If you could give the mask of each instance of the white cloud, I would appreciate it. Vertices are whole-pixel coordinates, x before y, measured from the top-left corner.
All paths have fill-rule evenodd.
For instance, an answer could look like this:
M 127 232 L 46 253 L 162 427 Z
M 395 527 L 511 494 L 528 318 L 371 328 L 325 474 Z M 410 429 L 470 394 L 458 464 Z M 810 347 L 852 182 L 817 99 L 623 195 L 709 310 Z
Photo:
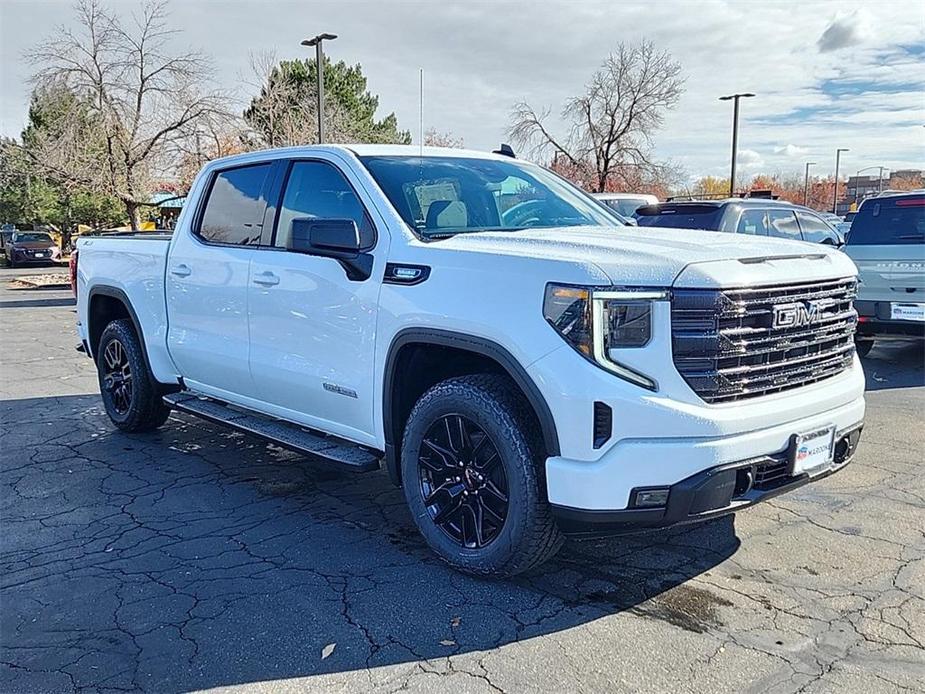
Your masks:
M 773 150 L 775 154 L 783 154 L 788 157 L 801 157 L 808 153 L 808 148 L 790 144 L 786 144 L 788 145 L 775 147 Z
M 818 39 L 817 44 L 819 51 L 823 53 L 841 49 L 861 43 L 866 32 L 863 17 L 860 13 L 856 12 L 848 16 L 833 20 Z
M 765 163 L 763 158 L 757 151 L 750 149 L 740 149 L 737 154 L 736 161 L 738 166 L 745 170 L 757 170 L 762 168 Z

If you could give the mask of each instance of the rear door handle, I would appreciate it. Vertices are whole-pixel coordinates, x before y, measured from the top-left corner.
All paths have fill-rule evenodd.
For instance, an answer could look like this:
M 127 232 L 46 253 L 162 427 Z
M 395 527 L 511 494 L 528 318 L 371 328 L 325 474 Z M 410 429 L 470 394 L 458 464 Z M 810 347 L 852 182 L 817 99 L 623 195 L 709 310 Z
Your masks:
M 180 264 L 171 269 L 171 274 L 172 274 L 178 277 L 186 277 L 191 274 L 191 270 L 189 266 L 185 264 Z
M 264 286 L 273 286 L 279 284 L 280 278 L 272 272 L 267 271 L 254 276 L 253 281 L 257 284 Z

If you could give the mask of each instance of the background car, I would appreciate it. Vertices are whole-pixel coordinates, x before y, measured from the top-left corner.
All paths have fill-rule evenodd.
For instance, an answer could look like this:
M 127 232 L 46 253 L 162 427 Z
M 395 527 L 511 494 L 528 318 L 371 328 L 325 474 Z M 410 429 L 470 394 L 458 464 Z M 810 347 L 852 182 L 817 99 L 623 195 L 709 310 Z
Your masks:
M 859 268 L 859 292 L 854 304 L 859 316 L 856 337 L 856 346 L 859 354 L 864 357 L 878 339 L 912 339 L 925 340 L 925 190 L 906 193 L 883 194 L 863 201 L 852 224 L 845 251 Z
M 624 217 L 628 218 L 632 218 L 637 209 L 643 206 L 658 204 L 658 199 L 655 195 L 635 193 L 594 193 L 592 196 L 608 207 L 614 210 Z
M 11 231 L 9 241 L 5 243 L 7 261 L 12 268 L 28 264 L 41 264 L 54 263 L 60 256 L 60 250 L 48 233 L 31 231 Z
M 734 198 L 714 201 L 706 200 L 669 202 L 641 207 L 635 212 L 639 227 L 660 227 L 697 229 L 801 240 L 841 247 L 844 242 L 842 235 L 814 211 L 794 204 L 766 199 L 745 199 Z

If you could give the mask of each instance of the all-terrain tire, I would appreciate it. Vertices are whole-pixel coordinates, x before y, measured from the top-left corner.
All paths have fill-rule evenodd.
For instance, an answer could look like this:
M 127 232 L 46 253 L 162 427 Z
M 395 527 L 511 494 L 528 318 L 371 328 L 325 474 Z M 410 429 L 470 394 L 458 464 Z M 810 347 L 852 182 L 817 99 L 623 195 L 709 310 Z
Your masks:
M 115 426 L 126 432 L 141 432 L 153 430 L 164 424 L 171 412 L 163 403 L 159 386 L 148 368 L 139 339 L 130 320 L 120 319 L 109 323 L 102 333 L 96 355 L 99 382 L 102 398 L 107 414 Z M 115 390 L 112 386 L 112 379 L 107 376 L 107 371 L 112 371 L 107 362 L 107 357 L 114 354 L 124 355 L 124 367 L 119 371 L 129 375 L 130 393 Z M 125 384 L 124 374 L 120 382 Z
M 551 558 L 561 546 L 563 538 L 552 516 L 546 493 L 542 438 L 528 405 L 509 378 L 493 374 L 478 374 L 449 379 L 433 386 L 417 401 L 409 416 L 402 441 L 401 466 L 404 493 L 415 522 L 430 547 L 446 562 L 462 572 L 483 576 L 508 577 L 528 570 Z M 486 434 L 498 455 L 507 486 L 507 516 L 494 538 L 483 547 L 466 547 L 437 525 L 425 502 L 425 494 L 421 481 L 421 454 L 424 437 L 434 424 L 444 418 L 462 416 Z

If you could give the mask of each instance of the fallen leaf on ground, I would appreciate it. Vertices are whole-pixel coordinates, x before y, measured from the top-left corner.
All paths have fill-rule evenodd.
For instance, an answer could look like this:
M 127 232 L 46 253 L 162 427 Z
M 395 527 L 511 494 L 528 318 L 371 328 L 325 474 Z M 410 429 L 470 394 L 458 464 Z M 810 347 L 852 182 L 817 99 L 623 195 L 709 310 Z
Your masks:
M 456 645 L 456 641 L 452 640 L 445 639 L 440 641 L 440 645 L 447 646 L 452 646 Z
M 325 645 L 321 652 L 321 659 L 324 660 L 332 654 L 336 647 L 336 643 L 332 643 Z
M 460 626 L 461 621 L 460 617 L 456 616 L 458 617 L 454 617 L 450 620 L 450 624 L 452 627 L 456 627 Z

